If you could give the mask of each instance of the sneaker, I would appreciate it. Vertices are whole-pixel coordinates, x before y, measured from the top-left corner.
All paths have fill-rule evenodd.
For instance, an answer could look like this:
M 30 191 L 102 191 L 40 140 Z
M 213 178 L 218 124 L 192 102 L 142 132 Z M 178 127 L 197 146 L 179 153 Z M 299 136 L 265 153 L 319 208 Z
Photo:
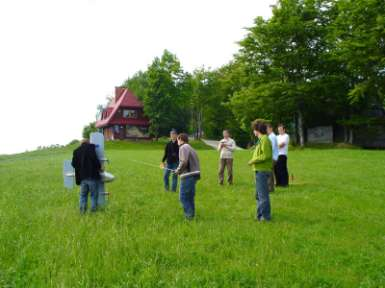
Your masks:
M 262 217 L 257 221 L 262 222 L 270 222 L 270 219 L 267 219 L 263 217 Z
M 189 221 L 190 221 L 194 220 L 194 216 L 185 216 L 185 219 Z

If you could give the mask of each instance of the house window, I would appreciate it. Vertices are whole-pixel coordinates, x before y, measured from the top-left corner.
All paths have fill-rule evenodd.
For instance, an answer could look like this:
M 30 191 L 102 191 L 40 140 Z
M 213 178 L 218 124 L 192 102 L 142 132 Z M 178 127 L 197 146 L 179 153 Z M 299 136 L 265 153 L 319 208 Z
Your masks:
M 128 109 L 123 109 L 123 118 L 138 118 L 138 114 L 136 110 Z

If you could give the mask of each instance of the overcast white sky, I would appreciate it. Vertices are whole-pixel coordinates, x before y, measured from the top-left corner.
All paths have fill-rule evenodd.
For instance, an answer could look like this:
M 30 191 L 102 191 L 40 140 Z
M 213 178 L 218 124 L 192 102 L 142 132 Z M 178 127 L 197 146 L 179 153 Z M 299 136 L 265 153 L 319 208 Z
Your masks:
M 0 154 L 21 152 L 34 149 L 39 145 L 66 144 L 73 139 L 80 139 L 83 125 L 95 120 L 96 106 L 105 102 L 105 96 L 113 94 L 114 86 L 120 85 L 126 78 L 141 69 L 145 69 L 155 56 L 160 56 L 163 50 L 167 49 L 176 54 L 186 70 L 190 71 L 201 66 L 216 68 L 228 62 L 238 48 L 236 43 L 245 35 L 244 27 L 251 26 L 256 16 L 262 16 L 266 18 L 270 16 L 270 6 L 276 0 L 59 0 L 0 0 Z

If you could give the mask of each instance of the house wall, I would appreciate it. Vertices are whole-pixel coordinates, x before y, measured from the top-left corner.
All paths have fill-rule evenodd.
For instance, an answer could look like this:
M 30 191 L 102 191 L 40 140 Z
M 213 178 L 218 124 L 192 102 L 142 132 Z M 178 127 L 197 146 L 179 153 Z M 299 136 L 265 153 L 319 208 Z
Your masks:
M 106 140 L 114 140 L 121 139 L 119 140 L 130 139 L 150 139 L 147 126 L 125 125 L 116 125 L 111 127 L 105 128 L 103 129 L 103 133 L 105 137 Z
M 105 138 L 105 140 L 114 140 L 114 134 L 111 127 L 107 127 L 109 128 L 103 128 L 103 134 Z

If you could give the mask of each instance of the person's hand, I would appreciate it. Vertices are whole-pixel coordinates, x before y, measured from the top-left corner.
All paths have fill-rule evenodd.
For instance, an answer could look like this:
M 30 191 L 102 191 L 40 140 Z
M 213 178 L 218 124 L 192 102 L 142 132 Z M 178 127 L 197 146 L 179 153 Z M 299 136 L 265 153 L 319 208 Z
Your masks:
M 163 162 L 160 163 L 160 168 L 163 169 L 165 168 L 165 163 Z
M 249 162 L 248 160 L 248 164 L 249 166 L 253 165 L 253 162 L 250 160 Z

